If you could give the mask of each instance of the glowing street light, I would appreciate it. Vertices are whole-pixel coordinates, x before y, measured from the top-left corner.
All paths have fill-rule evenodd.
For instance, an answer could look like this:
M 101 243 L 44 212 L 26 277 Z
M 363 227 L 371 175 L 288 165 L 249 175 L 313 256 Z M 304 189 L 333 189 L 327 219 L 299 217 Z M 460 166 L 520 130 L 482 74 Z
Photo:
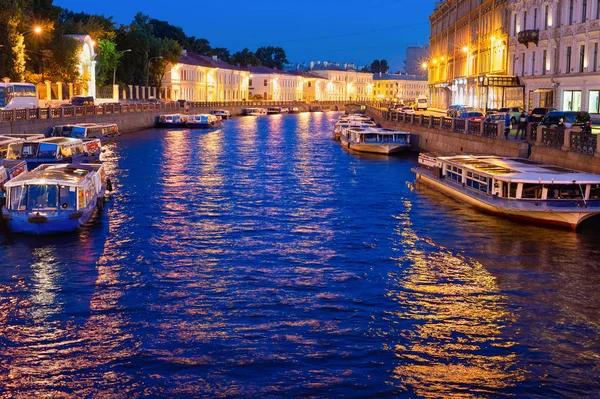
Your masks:
M 33 32 L 38 35 L 42 33 L 42 28 L 40 26 L 36 26 L 33 28 Z
M 421 68 L 424 70 L 427 69 L 428 64 L 426 63 L 428 62 L 424 62 L 421 64 Z
M 462 49 L 463 52 L 466 53 L 468 52 L 468 47 L 466 46 L 465 45 Z

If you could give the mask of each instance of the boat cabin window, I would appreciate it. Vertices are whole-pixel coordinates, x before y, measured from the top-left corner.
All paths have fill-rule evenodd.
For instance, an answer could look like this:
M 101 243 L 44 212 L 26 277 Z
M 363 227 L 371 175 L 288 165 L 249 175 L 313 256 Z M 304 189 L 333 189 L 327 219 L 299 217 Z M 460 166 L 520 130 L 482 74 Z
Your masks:
M 592 184 L 590 187 L 589 199 L 600 199 L 600 184 Z
M 23 186 L 18 186 L 10 188 L 10 195 L 9 200 L 10 204 L 9 206 L 10 210 L 26 210 L 27 200 L 27 187 Z
M 466 186 L 485 193 L 492 190 L 490 188 L 491 179 L 487 177 L 474 172 L 468 171 L 466 179 Z
M 576 184 L 572 184 L 568 185 L 548 185 L 547 199 L 582 199 L 584 195 L 581 190 L 580 186 Z
M 529 184 L 525 183 L 524 182 L 522 191 L 521 198 L 526 199 L 541 199 L 542 197 L 542 193 L 543 185 L 541 184 Z
M 56 185 L 33 185 L 27 187 L 27 209 L 31 211 L 40 210 L 53 210 L 57 208 L 57 197 L 58 191 Z
M 74 127 L 72 130 L 71 138 L 72 137 L 86 137 L 86 128 L 82 127 Z
M 446 177 L 452 180 L 457 182 L 462 183 L 462 174 L 463 172 L 461 168 L 447 164 L 446 167 Z
M 75 187 L 64 186 L 60 186 L 59 195 L 59 202 L 61 210 L 75 210 L 77 206 L 77 188 Z
M 39 148 L 38 154 L 38 158 L 56 158 L 57 154 L 58 147 L 54 144 L 44 143 L 40 143 Z M 24 145 L 24 149 L 25 151 L 25 147 Z

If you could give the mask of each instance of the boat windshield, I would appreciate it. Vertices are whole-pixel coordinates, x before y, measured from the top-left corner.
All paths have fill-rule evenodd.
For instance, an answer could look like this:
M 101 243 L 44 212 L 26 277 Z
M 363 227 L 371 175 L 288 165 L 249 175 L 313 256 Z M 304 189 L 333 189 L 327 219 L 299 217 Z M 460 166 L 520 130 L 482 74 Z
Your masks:
M 56 158 L 57 154 L 57 149 L 58 149 L 57 145 L 48 143 L 40 143 L 38 154 L 38 158 Z
M 6 106 L 5 91 L 5 89 L 1 87 L 0 88 L 0 108 L 2 108 Z
M 71 137 L 76 137 L 80 138 L 82 137 L 86 137 L 86 129 L 85 127 L 81 127 L 75 126 L 77 127 L 73 127 Z
M 61 210 L 75 210 L 77 205 L 77 188 L 68 186 L 60 186 L 59 197 L 59 202 Z
M 55 210 L 57 207 L 57 203 L 58 187 L 55 185 L 33 185 L 29 186 L 23 186 L 13 187 L 10 192 L 10 210 L 27 210 L 31 211 L 42 210 Z

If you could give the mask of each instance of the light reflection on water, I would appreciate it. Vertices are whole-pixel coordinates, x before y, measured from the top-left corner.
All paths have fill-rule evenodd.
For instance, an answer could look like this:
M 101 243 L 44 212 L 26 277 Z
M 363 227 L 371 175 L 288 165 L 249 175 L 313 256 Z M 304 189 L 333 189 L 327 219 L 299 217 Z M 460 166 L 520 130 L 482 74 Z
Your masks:
M 5 237 L 0 254 L 6 265 L 0 271 L 0 396 L 127 397 L 398 397 L 593 396 L 598 392 L 600 279 L 595 230 L 576 233 L 533 227 L 481 214 L 427 189 L 412 185 L 414 156 L 385 157 L 350 154 L 330 138 L 336 113 L 237 118 L 215 131 L 155 130 L 131 134 L 109 143 L 102 157 L 116 190 L 104 213 L 78 234 L 49 238 Z

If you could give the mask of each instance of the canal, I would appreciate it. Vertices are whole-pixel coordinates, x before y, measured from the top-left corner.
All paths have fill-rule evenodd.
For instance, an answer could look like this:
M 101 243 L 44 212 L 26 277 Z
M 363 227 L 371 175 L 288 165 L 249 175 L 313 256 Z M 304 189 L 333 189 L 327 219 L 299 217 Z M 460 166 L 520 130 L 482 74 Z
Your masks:
M 336 112 L 231 119 L 221 131 L 150 130 L 125 136 L 107 144 L 103 159 L 117 189 L 105 210 L 92 224 L 76 234 L 42 238 L 0 235 L 0 397 L 289 397 L 576 397 L 600 395 L 600 248 L 597 227 L 584 228 L 579 233 L 533 226 L 483 214 L 414 183 L 415 155 L 388 157 L 351 155 L 330 138 Z

